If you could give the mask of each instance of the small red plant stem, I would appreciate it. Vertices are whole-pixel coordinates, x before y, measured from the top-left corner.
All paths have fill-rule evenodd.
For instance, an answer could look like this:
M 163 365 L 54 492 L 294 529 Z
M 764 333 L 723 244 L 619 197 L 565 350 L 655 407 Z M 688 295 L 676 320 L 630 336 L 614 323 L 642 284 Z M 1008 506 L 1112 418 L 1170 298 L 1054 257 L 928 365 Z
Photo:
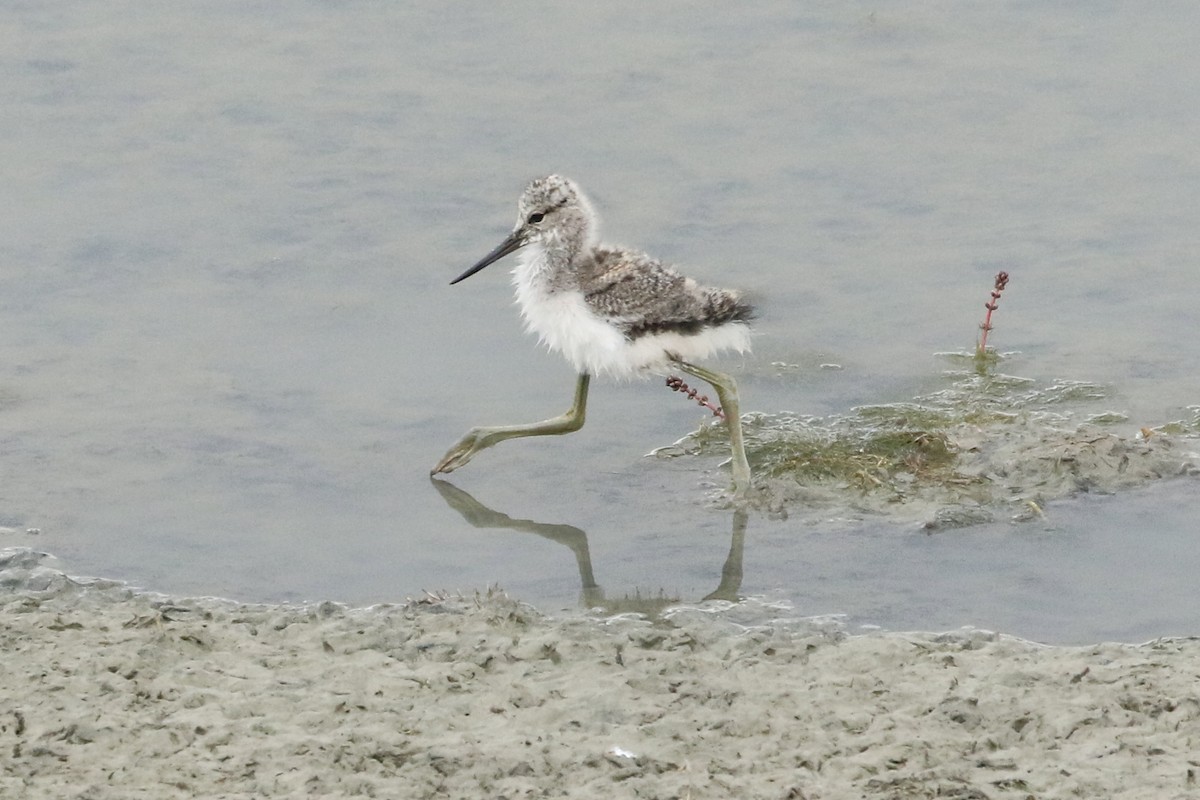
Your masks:
M 695 401 L 700 405 L 712 411 L 715 416 L 725 420 L 725 415 L 720 407 L 712 405 L 706 395 L 699 395 L 697 390 L 688 386 L 682 379 L 675 376 L 666 377 L 666 386 L 670 388 L 674 391 L 685 393 L 689 398 Z
M 991 301 L 985 304 L 987 311 L 984 321 L 980 326 L 983 332 L 979 346 L 979 353 L 983 355 L 986 351 L 988 333 L 992 330 L 991 320 L 992 314 L 997 308 L 1001 294 L 1006 287 L 1009 277 L 1007 272 L 1001 270 L 996 277 L 993 291 L 991 293 Z

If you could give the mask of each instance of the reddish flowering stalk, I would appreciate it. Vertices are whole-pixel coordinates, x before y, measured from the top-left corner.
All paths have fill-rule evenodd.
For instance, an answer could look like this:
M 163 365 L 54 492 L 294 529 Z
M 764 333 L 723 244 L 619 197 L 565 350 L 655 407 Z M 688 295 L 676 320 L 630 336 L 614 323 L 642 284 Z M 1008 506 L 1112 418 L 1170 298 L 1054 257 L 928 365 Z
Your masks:
M 980 327 L 983 332 L 977 350 L 978 355 L 986 354 L 986 349 L 988 333 L 992 330 L 991 320 L 992 314 L 997 308 L 1001 294 L 1006 287 L 1009 277 L 1008 272 L 1000 271 L 996 277 L 993 291 L 991 293 L 991 301 L 985 304 L 987 311 L 985 318 Z
M 680 377 L 671 376 L 666 378 L 666 385 L 674 391 L 685 393 L 690 399 L 695 401 L 700 405 L 712 411 L 715 416 L 725 420 L 725 415 L 720 407 L 712 405 L 706 395 L 699 395 L 697 390 L 688 386 Z

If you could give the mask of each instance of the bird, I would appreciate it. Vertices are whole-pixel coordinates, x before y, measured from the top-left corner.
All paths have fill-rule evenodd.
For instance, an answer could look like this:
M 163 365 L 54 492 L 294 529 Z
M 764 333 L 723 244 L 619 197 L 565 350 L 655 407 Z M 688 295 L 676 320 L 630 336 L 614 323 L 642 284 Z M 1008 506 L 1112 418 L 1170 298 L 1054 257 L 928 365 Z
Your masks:
M 588 391 L 592 375 L 628 379 L 680 370 L 712 385 L 718 396 L 729 434 L 734 495 L 744 496 L 752 481 L 744 446 L 736 385 L 732 377 L 693 363 L 727 351 L 749 353 L 755 307 L 736 290 L 707 287 L 679 273 L 675 268 L 640 251 L 598 243 L 599 219 L 590 201 L 574 181 L 554 173 L 529 182 L 518 201 L 518 219 L 512 232 L 494 249 L 449 284 L 458 284 L 508 255 L 518 253 L 512 276 L 518 305 L 525 324 L 552 351 L 562 354 L 577 372 L 573 403 L 564 414 L 531 424 L 472 427 L 436 464 L 430 474 L 448 473 L 465 465 L 479 452 L 511 438 L 566 434 L 579 430 L 584 424 Z

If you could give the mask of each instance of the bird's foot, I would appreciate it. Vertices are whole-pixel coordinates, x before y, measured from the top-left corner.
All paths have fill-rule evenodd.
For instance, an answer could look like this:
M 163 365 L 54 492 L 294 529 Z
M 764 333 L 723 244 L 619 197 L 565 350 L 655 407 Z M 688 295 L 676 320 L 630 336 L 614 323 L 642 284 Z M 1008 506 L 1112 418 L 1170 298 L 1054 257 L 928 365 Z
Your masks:
M 472 428 L 454 445 L 447 452 L 431 471 L 431 475 L 451 472 L 467 464 L 476 453 L 490 445 L 485 439 L 486 430 L 478 428 Z

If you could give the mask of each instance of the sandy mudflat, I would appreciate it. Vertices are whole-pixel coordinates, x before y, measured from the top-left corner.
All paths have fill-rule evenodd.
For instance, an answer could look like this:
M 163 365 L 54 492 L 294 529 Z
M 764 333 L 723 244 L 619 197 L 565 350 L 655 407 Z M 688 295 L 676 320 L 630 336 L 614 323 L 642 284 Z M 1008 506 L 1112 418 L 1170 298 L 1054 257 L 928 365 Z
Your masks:
M 682 610 L 663 623 L 633 618 L 552 620 L 502 595 L 417 601 L 391 607 L 350 609 L 335 605 L 271 607 L 138 594 L 116 584 L 73 582 L 31 553 L 10 551 L 0 559 L 0 796 L 5 798 L 422 797 L 859 798 L 1200 798 L 1200 642 L 1190 639 L 1060 649 L 984 633 L 845 635 L 830 623 L 775 620 L 752 626 L 735 624 L 737 606 Z

